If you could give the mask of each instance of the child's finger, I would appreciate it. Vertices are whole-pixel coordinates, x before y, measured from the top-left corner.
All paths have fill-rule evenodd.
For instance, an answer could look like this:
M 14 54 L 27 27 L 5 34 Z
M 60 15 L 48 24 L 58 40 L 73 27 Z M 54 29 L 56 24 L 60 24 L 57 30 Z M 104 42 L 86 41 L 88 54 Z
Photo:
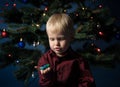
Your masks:
M 49 68 L 48 66 L 47 71 L 50 71 L 50 67 Z
M 40 70 L 41 74 L 44 74 L 44 70 Z
M 45 69 L 44 72 L 45 73 L 49 72 L 50 71 L 50 67 L 49 67 Z
M 49 67 L 44 70 L 40 70 L 41 72 L 41 74 L 45 74 L 50 71 L 50 67 Z

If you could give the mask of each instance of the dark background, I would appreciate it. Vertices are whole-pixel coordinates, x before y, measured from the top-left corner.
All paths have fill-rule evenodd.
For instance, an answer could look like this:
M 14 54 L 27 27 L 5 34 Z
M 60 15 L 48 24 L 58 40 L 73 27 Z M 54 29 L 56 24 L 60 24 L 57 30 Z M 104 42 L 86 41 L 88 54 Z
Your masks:
M 99 66 L 95 66 L 90 64 L 91 69 L 96 82 L 97 87 L 120 87 L 120 64 L 117 63 L 114 68 L 108 68 Z M 11 65 L 8 66 L 0 70 L 0 87 L 24 87 L 23 82 L 21 81 L 16 80 L 16 78 L 15 78 L 13 73 L 15 72 L 13 71 L 17 69 L 17 67 L 15 67 L 15 66 L 11 64 Z M 120 3 L 120 0 L 105 0 L 104 4 L 108 6 L 110 9 L 112 16 L 115 16 L 118 20 L 117 24 L 118 24 L 119 27 L 120 25 L 120 5 L 119 7 Z M 38 82 L 38 77 L 37 79 L 32 79 L 31 81 L 31 85 L 30 83 L 29 87 L 39 87 Z M 0 7 L 3 6 L 5 5 L 3 4 L 5 1 L 9 2 L 10 0 L 0 0 Z

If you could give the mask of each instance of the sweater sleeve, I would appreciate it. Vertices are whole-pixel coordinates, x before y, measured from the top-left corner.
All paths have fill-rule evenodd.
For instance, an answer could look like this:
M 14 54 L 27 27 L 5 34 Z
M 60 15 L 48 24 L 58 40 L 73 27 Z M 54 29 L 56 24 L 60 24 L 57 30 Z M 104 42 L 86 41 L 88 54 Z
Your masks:
M 95 82 L 89 67 L 88 62 L 82 59 L 82 60 L 79 61 L 80 77 L 79 78 L 79 87 L 96 87 Z
M 40 67 L 44 65 L 45 64 L 49 64 L 49 63 L 46 59 L 44 55 L 43 57 L 41 57 L 38 63 L 38 69 L 39 79 L 39 83 L 40 87 L 54 87 L 55 79 L 54 81 L 55 78 L 53 77 L 55 77 L 53 72 L 51 68 L 51 71 L 43 75 L 42 75 L 40 71 Z M 50 67 L 51 67 L 51 66 L 50 65 Z

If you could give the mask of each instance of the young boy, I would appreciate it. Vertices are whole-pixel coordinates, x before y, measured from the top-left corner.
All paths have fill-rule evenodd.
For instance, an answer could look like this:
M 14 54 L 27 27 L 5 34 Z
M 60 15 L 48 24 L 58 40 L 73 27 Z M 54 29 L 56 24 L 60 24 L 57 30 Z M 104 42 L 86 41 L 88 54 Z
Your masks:
M 47 22 L 46 27 L 46 31 L 48 36 L 49 42 L 50 50 L 47 51 L 40 59 L 38 63 L 39 73 L 39 79 L 40 87 L 95 87 L 94 79 L 90 71 L 88 63 L 78 54 L 72 50 L 71 45 L 70 47 L 71 42 L 74 38 L 74 32 L 73 23 L 71 19 L 67 14 L 63 13 L 56 13 L 51 16 Z

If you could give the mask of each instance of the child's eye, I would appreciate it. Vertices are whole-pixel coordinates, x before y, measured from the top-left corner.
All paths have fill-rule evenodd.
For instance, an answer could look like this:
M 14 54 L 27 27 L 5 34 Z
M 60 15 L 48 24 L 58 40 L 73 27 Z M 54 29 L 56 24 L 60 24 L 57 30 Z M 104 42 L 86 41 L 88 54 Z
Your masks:
M 49 38 L 49 40 L 54 41 L 54 38 Z
M 60 38 L 57 39 L 59 40 L 65 40 L 65 38 L 64 37 L 60 37 Z

